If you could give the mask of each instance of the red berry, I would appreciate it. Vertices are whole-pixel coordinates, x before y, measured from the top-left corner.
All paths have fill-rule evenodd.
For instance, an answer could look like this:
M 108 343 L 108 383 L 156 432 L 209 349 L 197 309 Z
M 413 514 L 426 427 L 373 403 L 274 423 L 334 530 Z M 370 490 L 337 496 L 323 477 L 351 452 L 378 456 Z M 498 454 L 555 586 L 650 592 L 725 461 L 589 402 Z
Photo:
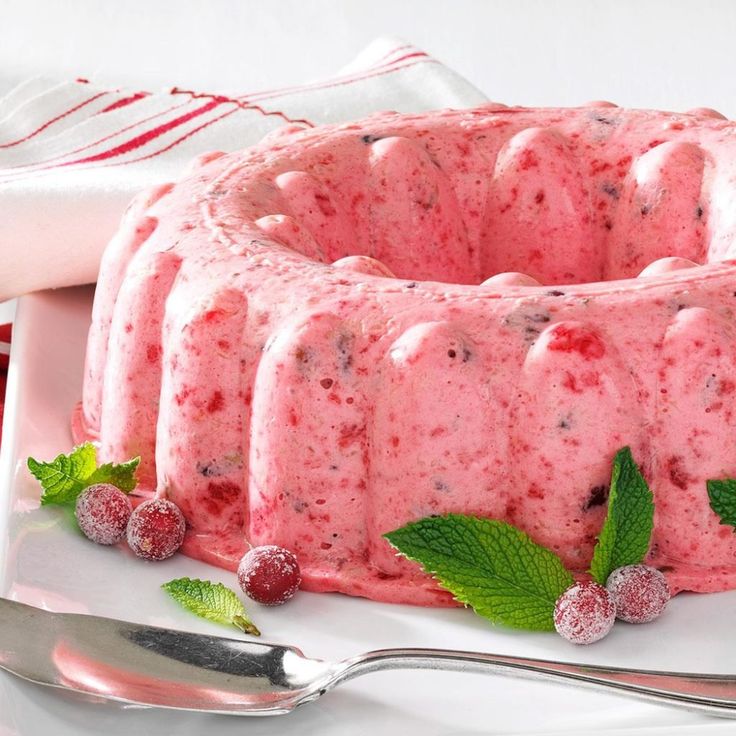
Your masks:
M 292 597 L 301 583 L 300 569 L 296 557 L 291 551 L 275 545 L 267 545 L 253 548 L 246 553 L 240 562 L 238 570 L 238 579 L 241 587 L 245 594 L 255 601 L 267 605 L 281 605 Z
M 174 554 L 182 544 L 184 537 L 186 524 L 182 513 L 174 503 L 166 499 L 160 498 L 144 502 L 133 511 L 127 526 L 127 541 L 132 550 L 140 557 L 152 560 L 163 560 Z
M 613 599 L 606 588 L 592 581 L 574 583 L 557 600 L 554 612 L 554 625 L 558 633 L 569 641 L 578 644 L 589 644 L 599 640 L 608 634 L 615 620 L 616 611 Z
M 90 540 L 99 544 L 110 545 L 117 543 L 125 536 L 127 524 L 132 512 L 132 504 L 127 495 L 112 484 L 101 483 L 90 486 L 79 495 L 76 502 L 75 513 L 80 529 Z
M 647 623 L 658 617 L 663 611 L 670 598 L 670 591 L 665 577 L 658 569 L 645 565 L 640 564 L 620 567 L 613 571 L 609 577 L 606 586 L 612 596 L 616 606 L 617 618 L 630 623 Z

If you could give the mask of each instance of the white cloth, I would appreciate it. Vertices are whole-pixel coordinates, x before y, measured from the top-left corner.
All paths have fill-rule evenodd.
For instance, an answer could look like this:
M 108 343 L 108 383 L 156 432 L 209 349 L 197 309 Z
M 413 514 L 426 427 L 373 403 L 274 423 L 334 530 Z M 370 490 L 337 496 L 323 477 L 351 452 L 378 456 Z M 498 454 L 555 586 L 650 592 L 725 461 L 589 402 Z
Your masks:
M 225 96 L 175 89 L 154 93 L 131 90 L 106 90 L 84 80 L 59 83 L 37 78 L 23 83 L 0 100 L 0 300 L 44 288 L 95 282 L 101 253 L 129 200 L 141 189 L 151 184 L 177 179 L 193 156 L 212 150 L 234 151 L 257 142 L 266 132 L 291 121 L 308 126 L 359 118 L 380 110 L 414 112 L 443 107 L 465 107 L 483 103 L 487 99 L 467 81 L 416 47 L 394 38 L 379 38 L 334 77 L 310 84 L 272 91 Z

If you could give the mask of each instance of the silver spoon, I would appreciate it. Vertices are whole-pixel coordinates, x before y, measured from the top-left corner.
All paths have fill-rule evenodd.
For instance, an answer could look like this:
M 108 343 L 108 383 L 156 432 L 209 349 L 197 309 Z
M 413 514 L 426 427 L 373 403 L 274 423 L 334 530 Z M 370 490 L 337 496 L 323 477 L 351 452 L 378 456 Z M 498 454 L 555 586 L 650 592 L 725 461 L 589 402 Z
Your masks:
M 433 649 L 391 649 L 374 651 L 336 663 L 305 657 L 297 648 L 184 632 L 87 615 L 54 613 L 0 597 L 0 668 L 37 683 L 138 705 L 241 715 L 279 715 L 316 699 L 343 682 L 367 673 L 396 669 L 436 669 L 506 675 L 563 682 L 631 695 L 651 702 L 669 704 L 714 715 L 736 718 L 736 676 L 661 672 L 584 665 L 491 654 Z

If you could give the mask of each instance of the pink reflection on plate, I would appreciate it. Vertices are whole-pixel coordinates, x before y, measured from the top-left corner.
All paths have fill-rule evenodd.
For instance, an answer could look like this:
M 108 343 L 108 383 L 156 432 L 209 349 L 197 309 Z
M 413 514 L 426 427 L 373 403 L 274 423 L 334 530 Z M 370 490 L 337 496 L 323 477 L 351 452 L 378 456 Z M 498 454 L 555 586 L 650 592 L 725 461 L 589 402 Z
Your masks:
M 90 614 L 89 607 L 81 601 L 72 599 L 55 592 L 16 582 L 13 582 L 5 597 L 11 600 L 35 606 L 45 610 L 58 612 Z

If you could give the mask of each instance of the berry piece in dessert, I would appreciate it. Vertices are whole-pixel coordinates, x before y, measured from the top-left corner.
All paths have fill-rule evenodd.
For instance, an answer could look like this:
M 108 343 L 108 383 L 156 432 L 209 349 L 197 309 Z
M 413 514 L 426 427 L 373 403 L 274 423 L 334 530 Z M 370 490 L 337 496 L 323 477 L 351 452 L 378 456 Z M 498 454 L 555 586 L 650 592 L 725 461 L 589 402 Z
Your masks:
M 87 538 L 98 544 L 109 545 L 115 544 L 125 537 L 128 522 L 132 512 L 132 505 L 128 496 L 112 484 L 101 483 L 90 486 L 80 494 L 76 501 L 75 514 L 80 528 Z
M 616 608 L 612 597 L 606 588 L 592 581 L 574 583 L 557 600 L 554 612 L 554 624 L 557 631 L 562 637 L 576 644 L 591 644 L 606 636 L 612 627 L 616 616 Z
M 136 555 L 145 559 L 156 560 L 163 560 L 173 555 L 180 547 L 184 539 L 186 524 L 182 513 L 174 503 L 166 499 L 161 498 L 146 501 L 134 510 L 127 525 L 127 542 Z
M 244 555 L 238 567 L 238 579 L 242 589 L 252 600 L 265 605 L 281 605 L 291 598 L 299 587 L 301 580 L 300 568 L 296 557 L 291 551 L 275 545 L 266 545 L 253 548 Z
M 613 571 L 607 581 L 606 586 L 614 601 L 618 618 L 629 623 L 647 623 L 657 618 L 662 613 L 670 598 L 670 591 L 665 576 L 658 570 L 650 566 L 640 564 L 620 567 Z

